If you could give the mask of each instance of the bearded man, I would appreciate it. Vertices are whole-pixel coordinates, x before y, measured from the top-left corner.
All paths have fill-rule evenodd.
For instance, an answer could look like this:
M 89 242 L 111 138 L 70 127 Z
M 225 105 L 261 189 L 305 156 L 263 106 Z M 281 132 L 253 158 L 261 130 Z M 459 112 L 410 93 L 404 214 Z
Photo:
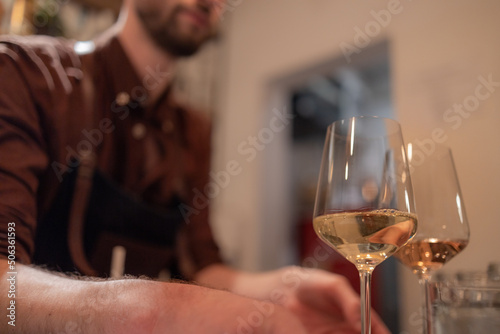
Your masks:
M 179 104 L 173 96 L 171 87 L 176 60 L 193 54 L 216 34 L 224 4 L 216 0 L 125 0 L 118 22 L 94 42 L 76 42 L 40 36 L 23 37 L 3 36 L 0 42 L 0 153 L 0 309 L 7 310 L 0 323 L 1 332 L 38 333 L 298 333 L 355 333 L 360 331 L 360 300 L 343 277 L 322 271 L 289 267 L 262 273 L 249 273 L 235 270 L 224 264 L 210 230 L 208 206 L 201 208 L 187 220 L 183 207 L 194 206 L 195 189 L 204 189 L 209 181 L 210 155 L 210 122 L 205 115 Z M 381 321 L 374 316 L 373 333 L 388 333 Z M 164 281 L 140 278 L 144 276 L 156 278 L 165 274 L 181 280 Z M 131 275 L 126 278 L 108 280 L 117 273 Z

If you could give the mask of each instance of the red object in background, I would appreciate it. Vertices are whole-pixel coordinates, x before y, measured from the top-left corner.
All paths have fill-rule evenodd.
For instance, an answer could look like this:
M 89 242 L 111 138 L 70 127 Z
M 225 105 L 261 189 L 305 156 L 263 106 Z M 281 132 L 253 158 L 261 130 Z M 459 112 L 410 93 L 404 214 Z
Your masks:
M 326 270 L 330 272 L 345 276 L 350 282 L 355 291 L 359 294 L 360 290 L 360 286 L 359 273 L 355 266 L 336 251 L 329 251 L 330 247 L 317 236 L 313 228 L 312 219 L 303 219 L 298 227 L 298 232 L 299 238 L 301 264 L 308 267 L 315 267 Z M 372 279 L 371 301 L 373 307 L 377 313 L 381 313 L 380 297 L 377 289 L 378 281 L 375 269 Z M 325 256 L 325 252 L 329 252 L 329 257 Z

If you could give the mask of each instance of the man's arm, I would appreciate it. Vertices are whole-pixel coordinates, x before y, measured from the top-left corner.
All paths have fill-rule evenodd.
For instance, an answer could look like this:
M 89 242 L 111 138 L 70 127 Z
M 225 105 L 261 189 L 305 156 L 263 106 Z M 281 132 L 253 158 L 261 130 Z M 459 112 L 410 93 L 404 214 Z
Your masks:
M 2 320 L 0 324 L 1 332 L 30 333 L 64 333 L 68 332 L 95 333 L 149 333 L 148 329 L 155 321 L 155 313 L 145 299 L 154 295 L 154 282 L 134 280 L 106 281 L 87 281 L 70 278 L 21 265 L 16 265 L 14 272 L 9 269 L 7 260 L 0 258 L 0 281 Z
M 161 334 L 165 333 L 178 334 L 193 333 L 216 334 L 249 331 L 255 334 L 306 334 L 299 322 L 281 307 L 263 303 L 227 292 L 188 284 L 159 282 L 139 279 L 128 279 L 108 281 L 98 281 L 87 279 L 76 279 L 46 272 L 23 265 L 16 265 L 14 298 L 7 298 L 11 287 L 9 270 L 7 260 L 0 258 L 0 333 L 49 333 L 130 334 L 145 333 Z M 15 326 L 9 324 L 10 319 L 5 315 L 14 314 Z M 13 299 L 15 307 L 13 313 L 8 309 Z

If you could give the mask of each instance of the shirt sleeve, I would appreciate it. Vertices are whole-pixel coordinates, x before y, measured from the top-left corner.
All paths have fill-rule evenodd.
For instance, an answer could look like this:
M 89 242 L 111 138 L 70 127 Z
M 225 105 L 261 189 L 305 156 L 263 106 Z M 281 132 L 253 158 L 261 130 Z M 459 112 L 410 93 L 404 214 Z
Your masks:
M 20 60 L 21 55 L 14 51 L 12 47 L 5 44 L 0 44 L 0 257 L 6 257 L 14 251 L 16 260 L 21 263 L 30 263 L 34 248 L 34 240 L 37 217 L 37 193 L 40 176 L 46 169 L 48 165 L 48 158 L 45 152 L 41 126 L 40 116 L 29 88 L 29 82 L 23 74 L 23 66 Z M 13 243 L 8 241 L 7 232 L 12 238 L 12 227 L 14 227 L 14 248 L 7 247 Z

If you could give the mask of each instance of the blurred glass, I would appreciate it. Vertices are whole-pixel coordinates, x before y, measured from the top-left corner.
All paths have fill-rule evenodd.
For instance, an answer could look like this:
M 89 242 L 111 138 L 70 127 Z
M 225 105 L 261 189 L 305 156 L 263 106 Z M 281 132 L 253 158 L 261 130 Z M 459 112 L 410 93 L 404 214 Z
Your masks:
M 440 334 L 459 334 L 500 333 L 500 282 L 498 274 L 499 263 L 494 263 L 489 265 L 488 272 L 459 272 L 453 277 L 440 277 L 440 281 L 430 283 L 431 287 L 433 302 L 434 323 L 435 333 Z

